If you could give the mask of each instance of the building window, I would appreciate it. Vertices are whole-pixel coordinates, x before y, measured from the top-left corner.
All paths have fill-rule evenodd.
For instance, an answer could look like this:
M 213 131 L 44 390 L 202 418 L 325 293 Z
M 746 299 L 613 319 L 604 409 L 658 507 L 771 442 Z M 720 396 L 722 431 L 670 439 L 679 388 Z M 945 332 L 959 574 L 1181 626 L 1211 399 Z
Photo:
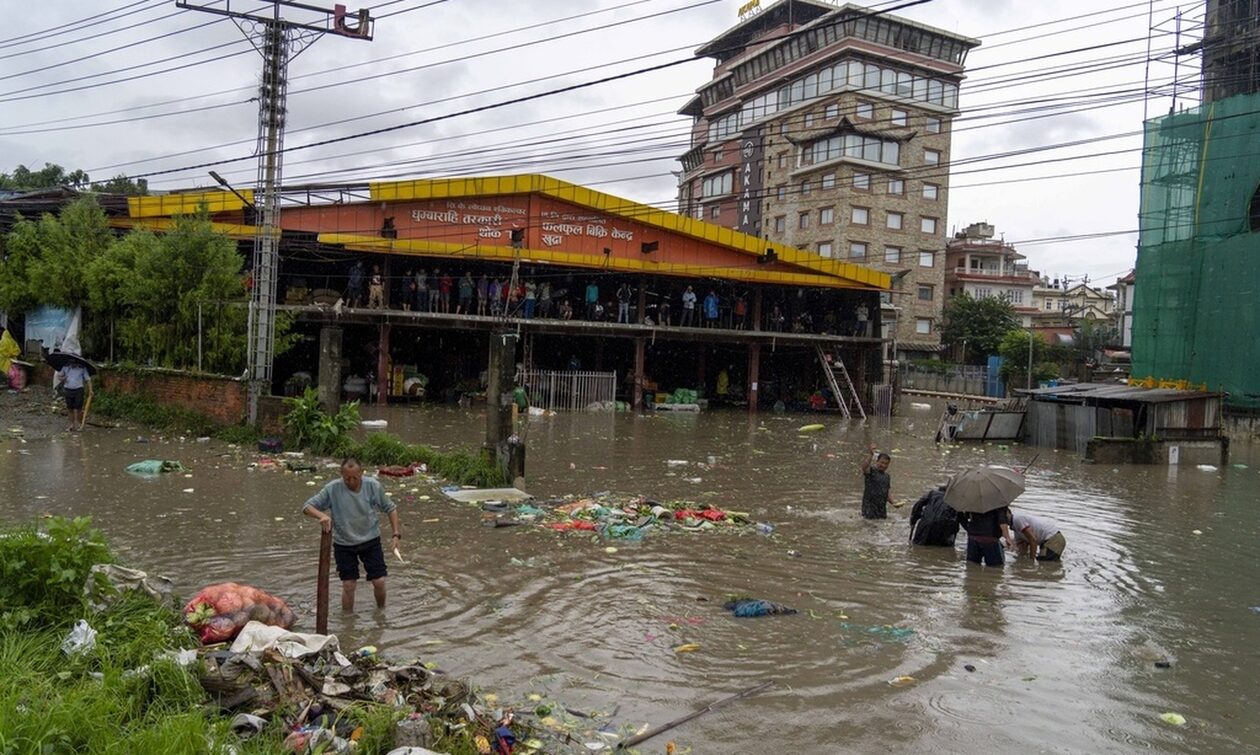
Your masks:
M 829 258 L 832 257 L 833 252 L 832 248 L 832 244 L 829 240 L 828 242 L 819 242 L 818 247 L 818 252 L 820 256 Z
M 819 224 L 826 225 L 834 223 L 834 208 L 827 207 L 822 209 L 819 211 L 820 217 Z
M 888 212 L 886 219 L 886 228 L 893 230 L 901 230 L 903 226 L 903 213 Z
M 858 102 L 856 108 L 855 113 L 856 117 L 866 119 L 874 119 L 874 108 L 873 104 L 864 102 Z
M 864 173 L 853 173 L 853 188 L 856 189 L 865 191 L 870 189 L 870 184 L 871 178 L 870 174 Z
M 782 153 L 778 155 L 777 162 L 778 168 L 783 169 L 788 168 L 788 163 L 789 153 Z
M 807 229 L 809 226 L 809 221 L 810 213 L 806 212 L 801 212 L 798 217 L 798 228 L 803 229 Z
M 814 121 L 814 113 L 806 113 L 803 118 L 803 128 L 812 128 Z
M 941 157 L 941 152 L 937 150 L 924 150 L 924 163 L 927 165 L 939 165 Z
M 893 126 L 906 126 L 908 123 L 908 114 L 905 110 L 893 109 L 890 112 L 890 121 Z
M 888 195 L 895 195 L 899 196 L 904 194 L 905 187 L 903 179 L 889 179 L 888 184 Z
M 852 207 L 851 222 L 856 225 L 869 225 L 869 209 L 862 207 Z
M 1023 304 L 1023 290 L 1014 289 L 1010 291 L 1009 299 L 1012 304 Z
M 941 121 L 939 118 L 927 117 L 925 124 L 925 132 L 931 134 L 937 134 L 941 132 Z
M 929 318 L 917 318 L 915 330 L 916 334 L 923 335 L 928 335 L 932 333 L 932 320 Z
M 710 216 L 712 219 L 716 219 L 720 217 L 721 211 L 720 205 L 714 204 L 710 209 Z
M 778 216 L 774 218 L 774 230 L 778 233 L 784 233 L 786 225 L 786 216 Z
M 850 242 L 850 258 L 859 259 L 865 258 L 867 251 L 867 244 L 860 242 Z
M 928 251 L 921 251 L 919 254 L 919 266 L 921 267 L 930 268 L 934 266 L 934 259 L 935 255 L 934 252 Z
M 726 171 L 722 173 L 704 178 L 702 184 L 701 197 L 708 197 L 719 196 L 732 193 L 733 189 L 733 181 L 734 171 Z
M 715 163 L 720 162 L 723 158 L 723 150 L 720 149 L 713 152 L 713 160 Z
M 901 260 L 902 250 L 900 247 L 886 246 L 884 252 L 884 262 L 890 264 L 900 264 Z
M 923 186 L 923 198 L 927 200 L 937 200 L 938 198 L 939 186 L 934 184 L 926 183 Z
M 836 176 L 833 172 L 822 176 L 821 181 L 821 189 L 826 190 L 834 189 L 836 184 Z
M 921 232 L 927 234 L 936 234 L 937 230 L 937 219 L 925 217 L 921 219 Z
M 918 300 L 930 302 L 934 297 L 934 288 L 932 285 L 920 284 L 918 287 Z
M 800 183 L 799 191 L 802 196 L 806 196 L 810 194 L 811 188 L 811 183 L 809 180 L 805 180 Z
M 776 196 L 779 201 L 783 201 L 786 199 L 786 195 L 787 189 L 786 185 L 780 185 L 776 187 Z
M 827 120 L 833 120 L 839 117 L 839 108 L 838 104 L 827 105 L 824 111 L 824 118 Z

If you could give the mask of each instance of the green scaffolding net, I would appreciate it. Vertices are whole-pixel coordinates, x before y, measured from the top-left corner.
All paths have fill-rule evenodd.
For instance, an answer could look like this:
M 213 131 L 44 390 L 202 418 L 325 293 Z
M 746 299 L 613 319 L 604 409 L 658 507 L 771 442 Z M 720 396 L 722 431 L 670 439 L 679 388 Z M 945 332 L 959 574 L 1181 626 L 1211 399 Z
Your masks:
M 1200 387 L 1228 392 L 1230 405 L 1260 407 L 1260 372 L 1251 356 L 1258 340 L 1257 315 L 1260 302 L 1260 95 L 1240 95 L 1146 122 L 1143 159 L 1140 234 L 1134 300 L 1132 377 L 1155 385 Z

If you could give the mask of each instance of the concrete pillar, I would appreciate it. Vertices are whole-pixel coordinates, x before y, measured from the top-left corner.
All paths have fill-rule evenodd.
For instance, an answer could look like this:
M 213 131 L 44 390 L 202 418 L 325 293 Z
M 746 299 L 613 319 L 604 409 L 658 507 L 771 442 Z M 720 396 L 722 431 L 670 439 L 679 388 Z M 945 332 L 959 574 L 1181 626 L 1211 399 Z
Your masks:
M 489 344 L 486 427 L 485 449 L 490 453 L 507 480 L 512 484 L 523 483 L 525 452 L 524 444 L 516 434 L 513 425 L 513 399 L 515 364 L 518 335 L 513 332 L 491 333 Z
M 759 372 L 761 343 L 750 343 L 749 348 L 749 359 L 747 375 L 747 396 L 748 408 L 750 412 L 756 412 L 758 407 Z
M 377 378 L 377 405 L 386 405 L 390 387 L 390 373 L 391 369 L 390 350 L 390 323 L 384 322 L 379 327 Z
M 632 405 L 633 409 L 637 411 L 642 409 L 642 400 L 645 378 L 646 339 L 642 337 L 634 338 L 635 346 Z
M 647 279 L 640 277 L 638 287 L 638 294 L 636 318 L 635 322 L 643 324 L 646 309 Z
M 752 330 L 757 331 L 762 330 L 763 318 L 763 290 L 758 286 L 754 291 L 752 314 Z
M 318 368 L 317 389 L 321 406 L 326 413 L 335 414 L 340 408 L 342 381 L 342 356 L 343 328 L 325 325 L 320 329 L 320 354 Z

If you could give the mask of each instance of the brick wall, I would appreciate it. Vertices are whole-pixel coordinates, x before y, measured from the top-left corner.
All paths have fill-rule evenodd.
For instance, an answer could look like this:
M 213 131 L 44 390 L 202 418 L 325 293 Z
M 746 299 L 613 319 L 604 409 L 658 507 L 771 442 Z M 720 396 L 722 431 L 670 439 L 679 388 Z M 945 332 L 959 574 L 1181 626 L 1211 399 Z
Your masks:
M 196 412 L 224 425 L 238 424 L 245 419 L 248 405 L 247 384 L 231 378 L 208 375 L 199 375 L 167 370 L 115 370 L 105 367 L 100 370 L 94 379 L 96 388 L 111 393 L 143 396 L 161 405 L 180 407 Z M 45 363 L 35 367 L 32 372 L 32 383 L 51 386 L 53 371 Z

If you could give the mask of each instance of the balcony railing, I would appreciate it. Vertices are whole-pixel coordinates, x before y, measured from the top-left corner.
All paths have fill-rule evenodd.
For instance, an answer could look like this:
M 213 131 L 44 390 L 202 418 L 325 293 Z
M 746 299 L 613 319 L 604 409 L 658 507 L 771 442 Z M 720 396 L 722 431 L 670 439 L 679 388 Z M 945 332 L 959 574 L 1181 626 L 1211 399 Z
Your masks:
M 957 275 L 968 275 L 992 277 L 1003 277 L 1026 278 L 1033 279 L 1027 267 L 997 268 L 969 268 L 960 266 L 954 268 L 953 272 Z

